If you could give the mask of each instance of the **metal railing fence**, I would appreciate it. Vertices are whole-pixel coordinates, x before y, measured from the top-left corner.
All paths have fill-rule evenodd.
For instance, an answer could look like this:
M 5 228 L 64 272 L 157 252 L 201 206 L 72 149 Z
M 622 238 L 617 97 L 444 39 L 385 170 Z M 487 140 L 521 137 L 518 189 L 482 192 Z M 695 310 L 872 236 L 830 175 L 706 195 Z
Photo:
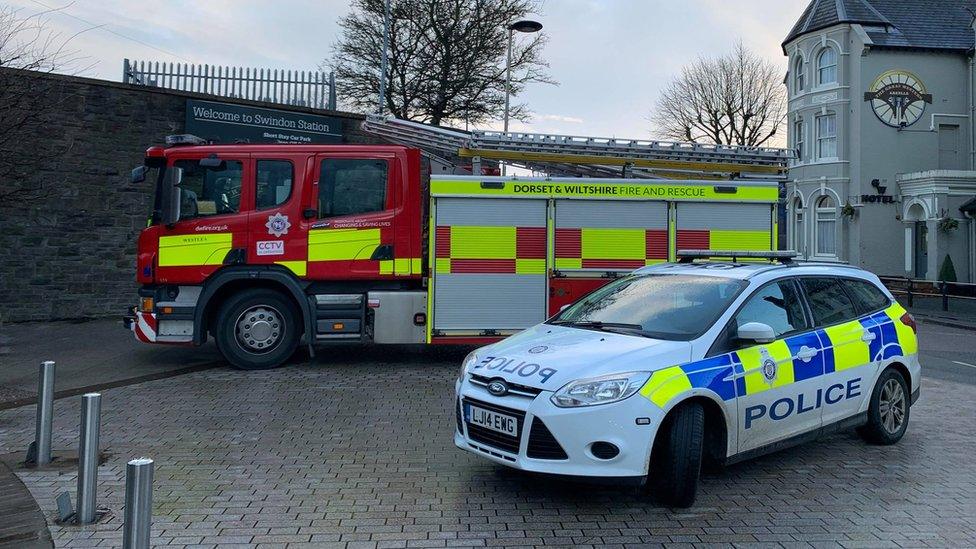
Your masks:
M 976 284 L 916 279 L 897 276 L 879 276 L 881 280 L 890 291 L 897 297 L 904 297 L 908 307 L 920 307 L 932 309 L 940 308 L 944 313 L 950 311 L 950 300 L 959 300 L 952 310 L 961 309 L 965 312 L 976 311 Z
M 126 58 L 123 62 L 123 83 L 216 95 L 226 97 L 314 108 L 336 110 L 335 74 L 319 71 L 307 71 L 220 66 L 205 64 L 197 64 L 133 61 Z

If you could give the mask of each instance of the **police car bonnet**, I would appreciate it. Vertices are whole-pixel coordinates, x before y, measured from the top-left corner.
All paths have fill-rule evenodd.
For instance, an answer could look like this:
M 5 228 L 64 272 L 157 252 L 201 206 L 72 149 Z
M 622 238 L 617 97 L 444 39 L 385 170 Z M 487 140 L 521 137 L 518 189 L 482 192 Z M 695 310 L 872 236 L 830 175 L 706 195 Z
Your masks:
M 583 329 L 542 324 L 477 351 L 478 360 L 468 368 L 468 373 L 489 378 L 501 378 L 513 383 L 554 391 L 570 381 L 609 374 L 636 371 L 652 371 L 690 361 L 691 347 L 689 342 L 669 341 Z

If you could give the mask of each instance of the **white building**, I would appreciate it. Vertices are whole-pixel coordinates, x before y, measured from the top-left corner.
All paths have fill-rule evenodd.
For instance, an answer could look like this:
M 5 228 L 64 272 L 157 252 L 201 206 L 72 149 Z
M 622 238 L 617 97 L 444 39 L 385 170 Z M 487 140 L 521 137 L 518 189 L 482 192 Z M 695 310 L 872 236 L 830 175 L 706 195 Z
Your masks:
M 797 150 L 799 158 L 791 167 L 787 193 L 788 244 L 810 259 L 848 261 L 883 275 L 902 275 L 935 280 L 945 257 L 950 255 L 960 282 L 976 282 L 976 154 L 974 132 L 974 0 L 813 0 L 784 41 L 783 49 L 789 60 L 787 83 L 789 94 L 789 146 Z

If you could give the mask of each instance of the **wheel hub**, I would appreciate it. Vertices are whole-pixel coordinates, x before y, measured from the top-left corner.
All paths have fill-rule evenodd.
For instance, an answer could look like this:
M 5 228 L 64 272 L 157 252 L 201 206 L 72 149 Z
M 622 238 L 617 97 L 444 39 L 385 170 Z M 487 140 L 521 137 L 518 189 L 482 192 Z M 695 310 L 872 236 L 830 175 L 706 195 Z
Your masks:
M 888 379 L 882 388 L 879 404 L 879 411 L 883 428 L 890 434 L 894 434 L 898 432 L 902 426 L 905 419 L 906 405 L 905 393 L 901 385 L 894 379 Z
M 245 310 L 239 317 L 236 323 L 236 332 L 237 338 L 242 347 L 250 352 L 261 353 L 270 351 L 281 341 L 283 334 L 283 324 L 281 315 L 275 308 L 265 305 L 256 305 Z

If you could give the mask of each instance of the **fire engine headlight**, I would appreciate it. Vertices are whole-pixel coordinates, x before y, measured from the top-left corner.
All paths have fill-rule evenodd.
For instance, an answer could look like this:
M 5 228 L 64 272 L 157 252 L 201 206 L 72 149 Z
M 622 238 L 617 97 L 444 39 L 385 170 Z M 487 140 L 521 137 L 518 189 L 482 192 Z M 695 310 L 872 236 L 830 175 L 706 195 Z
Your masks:
M 467 372 L 468 368 L 472 365 L 476 363 L 478 360 L 477 350 L 471 352 L 463 359 L 460 370 L 459 375 L 459 379 L 462 380 Z
M 550 399 L 556 406 L 565 408 L 591 406 L 611 403 L 623 400 L 633 395 L 647 382 L 650 376 L 650 372 L 629 372 L 579 380 L 568 383 L 554 393 Z

